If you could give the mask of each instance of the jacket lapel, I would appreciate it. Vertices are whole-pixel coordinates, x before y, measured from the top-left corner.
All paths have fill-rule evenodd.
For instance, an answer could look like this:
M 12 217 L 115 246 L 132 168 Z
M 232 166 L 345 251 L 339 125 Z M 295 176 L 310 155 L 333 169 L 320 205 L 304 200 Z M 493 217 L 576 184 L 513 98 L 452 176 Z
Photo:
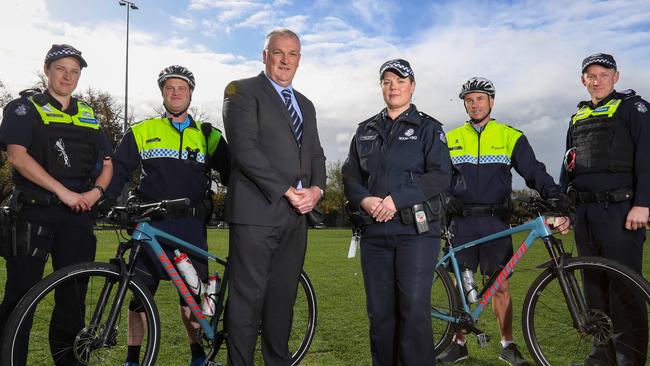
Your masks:
M 258 76 L 258 81 L 262 84 L 262 88 L 272 102 L 284 117 L 286 122 L 287 127 L 289 132 L 293 138 L 296 148 L 298 145 L 293 132 L 293 122 L 290 116 L 287 108 L 282 98 L 277 92 L 271 83 L 262 71 Z M 298 98 L 298 94 L 294 89 L 294 94 L 299 102 L 300 105 L 300 101 Z M 304 142 L 304 125 L 304 114 L 303 117 L 303 144 Z

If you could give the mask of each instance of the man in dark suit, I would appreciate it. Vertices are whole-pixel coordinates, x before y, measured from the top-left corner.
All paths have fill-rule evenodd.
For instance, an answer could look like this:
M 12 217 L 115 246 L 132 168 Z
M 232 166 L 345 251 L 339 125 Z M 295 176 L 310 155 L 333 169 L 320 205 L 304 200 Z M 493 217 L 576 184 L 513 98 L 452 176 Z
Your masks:
M 322 197 L 326 181 L 325 159 L 318 135 L 314 106 L 307 98 L 293 89 L 291 84 L 300 60 L 300 40 L 295 33 L 287 29 L 277 29 L 268 34 L 262 55 L 266 70 L 255 77 L 231 82 L 225 89 L 223 112 L 223 118 L 233 159 L 231 176 L 226 202 L 226 218 L 230 226 L 229 264 L 230 282 L 227 316 L 229 366 L 254 365 L 253 357 L 260 321 L 262 322 L 262 351 L 266 365 L 290 365 L 291 356 L 287 345 L 291 327 L 293 305 L 295 300 L 299 275 L 305 256 L 307 236 L 307 215 Z

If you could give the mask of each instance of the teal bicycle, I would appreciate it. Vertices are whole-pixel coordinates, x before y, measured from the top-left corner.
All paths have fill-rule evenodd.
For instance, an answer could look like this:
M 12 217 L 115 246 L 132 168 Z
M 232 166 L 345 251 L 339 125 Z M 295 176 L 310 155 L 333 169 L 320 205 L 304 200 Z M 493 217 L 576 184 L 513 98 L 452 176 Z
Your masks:
M 130 299 L 137 299 L 143 308 L 142 317 L 146 318 L 147 324 L 143 337 L 140 366 L 155 366 L 160 350 L 179 349 L 179 345 L 165 340 L 162 334 L 159 310 L 153 297 L 144 284 L 135 277 L 135 260 L 146 245 L 154 251 L 161 267 L 167 274 L 200 325 L 199 333 L 207 353 L 205 366 L 225 365 L 224 349 L 229 335 L 223 321 L 224 310 L 227 306 L 228 268 L 227 261 L 154 227 L 149 223 L 152 219 L 165 217 L 172 210 L 189 207 L 188 198 L 145 204 L 132 203 L 124 207 L 115 207 L 107 219 L 130 232 L 131 237 L 119 243 L 115 257 L 108 263 L 86 263 L 63 268 L 49 275 L 36 285 L 21 299 L 4 328 L 1 365 L 46 365 L 59 364 L 64 354 L 69 360 L 71 352 L 76 365 L 120 365 L 125 359 L 129 342 L 127 316 Z M 222 283 L 216 297 L 213 316 L 202 313 L 199 298 L 192 294 L 190 287 L 162 248 L 176 249 L 211 260 L 222 267 Z M 315 290 L 304 270 L 300 275 L 297 296 L 293 311 L 293 320 L 289 345 L 293 365 L 297 365 L 305 356 L 313 340 L 317 317 Z M 52 311 L 58 290 L 64 288 L 77 295 L 76 307 L 68 310 L 84 314 L 84 324 L 67 324 L 58 327 L 52 320 Z M 49 337 L 50 332 L 66 333 L 69 340 L 64 344 L 50 344 Z M 168 364 L 180 364 L 179 360 L 170 356 L 175 360 Z M 161 237 L 172 243 L 158 242 Z M 28 352 L 26 363 L 23 358 L 27 348 Z M 124 255 L 130 251 L 131 255 L 126 259 Z
M 637 337 L 648 328 L 648 323 L 625 326 L 616 324 L 607 311 L 589 302 L 584 291 L 589 285 L 588 277 L 605 275 L 618 285 L 606 293 L 602 288 L 604 297 L 621 297 L 625 294 L 629 311 L 638 311 L 647 320 L 650 301 L 650 284 L 640 275 L 613 261 L 597 257 L 574 257 L 565 251 L 561 240 L 554 237 L 544 215 L 565 216 L 565 212 L 558 212 L 551 201 L 533 199 L 523 204 L 537 217 L 523 224 L 453 248 L 448 244 L 452 238 L 448 231 L 442 234 L 446 242 L 443 253 L 436 266 L 431 297 L 432 305 L 431 315 L 433 324 L 436 354 L 440 354 L 451 342 L 456 332 L 476 334 L 480 347 L 487 345 L 489 338 L 479 327 L 479 318 L 503 281 L 509 278 L 517 265 L 539 238 L 548 251 L 549 260 L 537 267 L 543 271 L 532 283 L 523 303 L 522 322 L 523 334 L 528 350 L 536 362 L 541 365 L 582 365 L 594 347 L 606 347 L 626 335 Z M 456 258 L 456 253 L 473 246 L 485 244 L 491 240 L 523 232 L 530 232 L 501 271 L 492 275 L 479 292 L 475 303 L 470 303 L 462 285 L 462 273 Z M 648 343 L 643 347 L 622 344 L 629 353 L 642 357 L 647 353 Z M 610 360 L 610 364 L 616 365 L 616 360 Z

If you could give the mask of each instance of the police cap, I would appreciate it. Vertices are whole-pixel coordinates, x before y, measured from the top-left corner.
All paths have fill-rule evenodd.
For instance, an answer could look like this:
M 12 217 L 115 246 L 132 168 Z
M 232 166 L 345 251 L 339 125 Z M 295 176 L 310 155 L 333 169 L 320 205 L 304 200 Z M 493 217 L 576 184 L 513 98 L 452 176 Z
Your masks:
M 47 53 L 45 59 L 45 64 L 48 65 L 54 61 L 63 58 L 68 57 L 72 57 L 76 58 L 79 62 L 82 68 L 88 66 L 86 62 L 82 56 L 82 52 L 71 46 L 66 44 L 53 44 L 51 48 Z
M 584 73 L 589 66 L 593 64 L 597 64 L 610 69 L 617 69 L 616 61 L 614 59 L 612 55 L 603 53 L 595 53 L 585 58 L 582 62 L 582 73 Z

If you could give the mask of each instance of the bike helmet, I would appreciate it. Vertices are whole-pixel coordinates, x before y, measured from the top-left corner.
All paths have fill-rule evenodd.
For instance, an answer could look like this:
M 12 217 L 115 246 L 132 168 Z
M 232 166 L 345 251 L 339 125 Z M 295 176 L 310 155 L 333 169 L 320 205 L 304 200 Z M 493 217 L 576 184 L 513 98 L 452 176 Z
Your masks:
M 164 84 L 167 79 L 174 78 L 178 78 L 186 81 L 189 85 L 192 90 L 195 88 L 195 81 L 193 73 L 186 68 L 182 66 L 178 65 L 173 65 L 164 69 L 159 73 L 158 80 L 158 84 L 160 89 L 162 90 Z
M 466 94 L 474 92 L 485 93 L 495 98 L 495 89 L 493 83 L 489 80 L 485 78 L 481 77 L 473 77 L 463 84 L 460 91 L 459 96 L 460 99 L 463 99 Z

